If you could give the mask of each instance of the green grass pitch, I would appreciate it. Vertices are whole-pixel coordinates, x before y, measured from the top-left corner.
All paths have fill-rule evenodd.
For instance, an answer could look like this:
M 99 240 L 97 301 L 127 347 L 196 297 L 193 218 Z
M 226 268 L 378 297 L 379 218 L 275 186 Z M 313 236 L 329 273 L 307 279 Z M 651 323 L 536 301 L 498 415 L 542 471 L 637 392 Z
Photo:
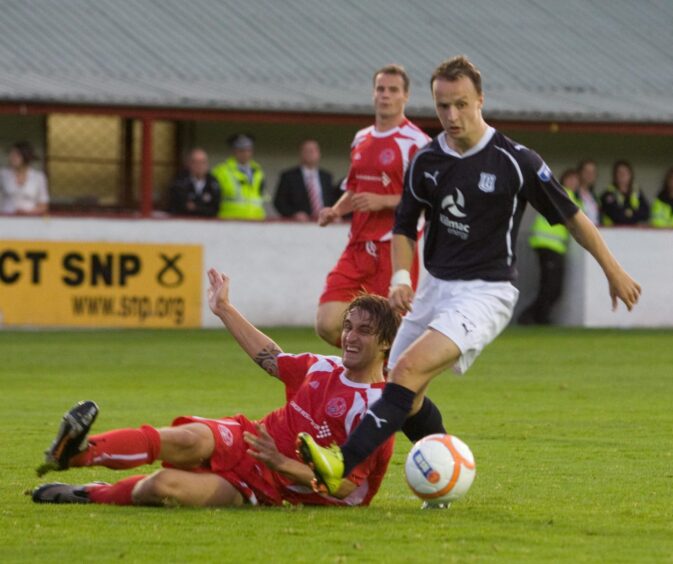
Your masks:
M 410 443 L 400 434 L 387 478 L 370 508 L 334 509 L 299 507 L 203 510 L 93 506 L 38 506 L 22 493 L 40 482 L 33 471 L 56 430 L 62 413 L 79 399 L 95 399 L 101 408 L 95 431 L 143 424 L 166 425 L 179 413 L 216 417 L 241 412 L 257 418 L 283 402 L 282 386 L 249 361 L 225 331 L 0 332 L 0 561 L 244 562 L 673 562 L 673 331 L 634 331 L 510 329 L 488 347 L 465 378 L 446 373 L 434 381 L 429 392 L 443 413 L 447 429 L 471 446 L 477 461 L 477 477 L 469 494 L 446 511 L 422 511 L 403 481 L 403 462 Z M 308 330 L 271 330 L 270 335 L 288 352 L 333 352 Z M 98 479 L 112 481 L 128 474 L 97 468 L 47 474 L 48 479 L 80 483 Z

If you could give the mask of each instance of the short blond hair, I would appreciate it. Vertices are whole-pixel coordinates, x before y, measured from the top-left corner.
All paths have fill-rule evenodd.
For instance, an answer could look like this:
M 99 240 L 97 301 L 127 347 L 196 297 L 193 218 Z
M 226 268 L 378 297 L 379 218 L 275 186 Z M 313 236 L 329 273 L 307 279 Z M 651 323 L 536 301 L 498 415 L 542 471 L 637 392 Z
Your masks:
M 480 72 L 474 64 L 464 55 L 458 55 L 442 62 L 435 70 L 432 75 L 430 83 L 431 89 L 435 80 L 442 79 L 453 82 L 463 76 L 469 78 L 473 83 L 478 94 L 482 95 L 482 84 Z
M 410 80 L 408 75 L 405 69 L 402 65 L 398 64 L 389 64 L 375 71 L 373 75 L 372 82 L 375 87 L 376 79 L 379 74 L 398 75 L 403 79 L 404 88 L 404 92 L 407 93 L 409 92 L 410 84 Z

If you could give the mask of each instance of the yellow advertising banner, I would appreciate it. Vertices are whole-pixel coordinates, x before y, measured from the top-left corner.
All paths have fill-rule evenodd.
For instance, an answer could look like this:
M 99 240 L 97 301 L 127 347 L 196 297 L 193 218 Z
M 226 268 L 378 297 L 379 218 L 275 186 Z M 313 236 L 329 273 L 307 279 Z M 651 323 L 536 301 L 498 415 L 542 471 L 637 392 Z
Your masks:
M 1 241 L 0 246 L 0 323 L 6 326 L 138 327 L 198 327 L 201 323 L 201 301 L 203 270 L 201 245 L 16 241 Z

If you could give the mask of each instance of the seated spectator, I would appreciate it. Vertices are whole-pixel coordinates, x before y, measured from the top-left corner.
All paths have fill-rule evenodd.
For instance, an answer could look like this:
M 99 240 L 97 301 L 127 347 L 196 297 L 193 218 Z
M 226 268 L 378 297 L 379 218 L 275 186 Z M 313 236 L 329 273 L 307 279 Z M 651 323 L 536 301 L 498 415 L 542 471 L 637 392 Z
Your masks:
M 601 196 L 601 210 L 602 224 L 607 226 L 616 225 L 633 225 L 648 222 L 649 218 L 649 204 L 641 190 L 634 183 L 634 174 L 631 164 L 625 160 L 617 160 L 613 166 L 612 183 Z
M 662 188 L 652 206 L 650 223 L 654 227 L 662 228 L 663 227 L 673 228 L 673 166 L 666 173 Z
M 532 225 L 529 243 L 538 256 L 539 264 L 539 282 L 538 293 L 535 301 L 524 310 L 519 318 L 519 323 L 525 325 L 538 324 L 543 326 L 551 323 L 550 315 L 554 305 L 562 295 L 563 290 L 565 267 L 565 257 L 568 248 L 569 232 L 565 225 L 561 224 L 552 225 L 538 212 Z M 579 176 L 576 170 L 568 169 L 560 176 L 560 181 L 571 199 L 581 208 L 581 202 L 576 198 L 575 193 L 579 185 Z
M 4 213 L 23 215 L 38 215 L 48 213 L 49 196 L 46 177 L 43 172 L 34 169 L 29 165 L 37 158 L 31 144 L 25 141 L 20 141 L 11 146 L 8 153 L 8 161 L 9 167 L 0 170 L 0 211 Z
M 577 172 L 579 176 L 579 184 L 574 192 L 577 200 L 581 203 L 581 207 L 589 219 L 596 225 L 600 225 L 600 207 L 598 198 L 595 192 L 595 186 L 597 179 L 597 169 L 595 161 L 591 159 L 584 159 L 577 165 Z
M 260 165 L 253 160 L 254 148 L 254 140 L 251 135 L 239 133 L 229 138 L 228 142 L 234 154 L 225 161 L 214 168 L 212 173 L 220 184 L 222 196 L 219 213 L 220 218 L 230 219 L 264 220 L 265 216 L 262 194 L 264 189 L 265 175 Z
M 178 215 L 189 215 L 205 217 L 211 217 L 216 216 L 219 210 L 221 197 L 221 189 L 219 183 L 209 171 L 208 155 L 203 149 L 195 148 L 190 152 L 187 162 L 187 170 L 178 176 L 170 187 L 169 212 Z
M 305 139 L 299 146 L 300 165 L 282 172 L 278 184 L 274 200 L 274 206 L 281 216 L 302 222 L 317 220 L 319 212 L 322 208 L 332 206 L 340 196 L 339 190 L 334 188 L 332 174 L 325 170 L 318 167 L 321 156 L 320 147 L 316 139 Z

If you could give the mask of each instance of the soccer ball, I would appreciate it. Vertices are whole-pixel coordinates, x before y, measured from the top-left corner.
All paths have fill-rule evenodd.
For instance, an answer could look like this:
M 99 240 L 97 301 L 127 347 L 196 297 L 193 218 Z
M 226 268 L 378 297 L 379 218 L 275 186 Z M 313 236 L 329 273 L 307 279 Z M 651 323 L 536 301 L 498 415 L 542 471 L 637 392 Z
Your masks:
M 476 469 L 474 457 L 468 446 L 455 436 L 444 434 L 434 434 L 425 437 L 417 442 L 412 448 L 407 457 L 405 465 L 406 481 L 413 492 L 430 506 L 437 505 L 445 505 L 464 496 L 470 488 L 476 473 Z

